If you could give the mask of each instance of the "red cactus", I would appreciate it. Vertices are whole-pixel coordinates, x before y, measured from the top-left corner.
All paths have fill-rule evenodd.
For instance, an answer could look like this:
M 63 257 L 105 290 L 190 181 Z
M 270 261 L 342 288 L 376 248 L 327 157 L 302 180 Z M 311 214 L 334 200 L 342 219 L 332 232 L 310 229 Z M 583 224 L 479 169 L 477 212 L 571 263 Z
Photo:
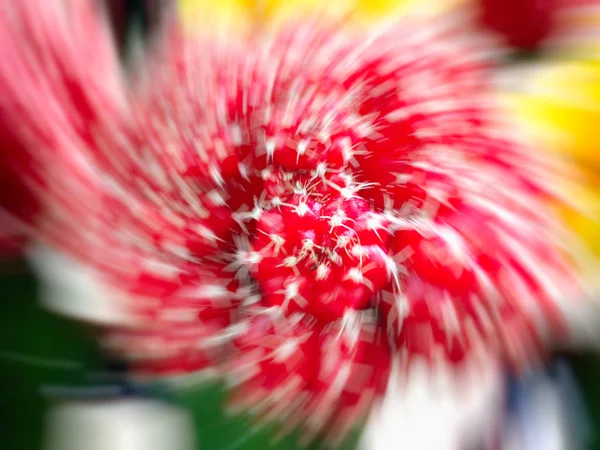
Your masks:
M 260 32 L 244 40 L 205 42 L 177 30 L 143 68 L 152 74 L 130 93 L 108 88 L 80 62 L 96 44 L 106 56 L 104 39 L 88 39 L 85 46 L 65 40 L 45 53 L 29 55 L 33 28 L 21 39 L 2 27 L 1 49 L 13 48 L 14 65 L 0 64 L 0 104 L 6 114 L 12 101 L 24 107 L 12 121 L 22 121 L 24 152 L 47 164 L 27 174 L 47 212 L 37 224 L 38 235 L 95 268 L 99 276 L 130 302 L 138 321 L 135 329 L 120 329 L 110 342 L 137 359 L 140 370 L 169 375 L 211 368 L 230 376 L 238 388 L 233 399 L 269 418 L 286 417 L 289 423 L 306 423 L 312 433 L 331 423 L 346 431 L 384 390 L 391 363 L 398 357 L 408 363 L 415 354 L 456 364 L 477 357 L 479 349 L 520 365 L 543 348 L 548 334 L 561 329 L 560 303 L 577 291 L 578 281 L 565 252 L 556 245 L 556 227 L 545 201 L 551 195 L 544 174 L 526 148 L 498 136 L 486 70 L 475 50 L 447 34 L 421 33 L 423 24 L 403 24 L 387 31 L 355 35 L 341 26 L 289 24 L 273 36 Z M 48 32 L 59 26 L 63 2 L 48 1 L 50 16 L 42 16 L 25 0 L 10 13 L 33 23 L 50 22 Z M 23 73 L 28 89 L 18 89 L 12 79 L 30 59 L 40 66 L 37 74 Z M 39 121 L 47 110 L 57 114 L 58 120 Z M 92 2 L 82 1 L 80 14 L 92 12 Z M 118 87 L 116 67 L 105 74 Z

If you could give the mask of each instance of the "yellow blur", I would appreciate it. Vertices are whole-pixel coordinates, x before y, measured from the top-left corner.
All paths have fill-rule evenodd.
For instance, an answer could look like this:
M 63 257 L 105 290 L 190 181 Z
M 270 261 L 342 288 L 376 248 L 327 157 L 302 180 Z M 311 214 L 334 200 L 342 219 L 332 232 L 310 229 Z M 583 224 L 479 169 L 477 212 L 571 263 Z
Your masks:
M 530 84 L 523 93 L 513 96 L 512 102 L 517 116 L 534 135 L 540 146 L 561 154 L 575 163 L 582 173 L 581 182 L 569 188 L 570 199 L 575 206 L 559 206 L 566 222 L 582 239 L 596 255 L 600 256 L 600 175 L 600 144 L 598 138 L 600 123 L 600 62 L 562 62 L 548 64 L 543 70 L 531 77 Z
M 430 0 L 426 2 L 419 0 L 296 0 L 291 1 L 279 0 L 227 0 L 216 2 L 204 0 L 179 0 L 179 13 L 184 22 L 195 29 L 209 26 L 222 25 L 238 31 L 247 29 L 251 24 L 262 23 L 273 23 L 299 17 L 310 15 L 334 19 L 349 19 L 358 24 L 368 25 L 380 20 L 416 10 L 434 15 L 451 8 L 465 0 Z

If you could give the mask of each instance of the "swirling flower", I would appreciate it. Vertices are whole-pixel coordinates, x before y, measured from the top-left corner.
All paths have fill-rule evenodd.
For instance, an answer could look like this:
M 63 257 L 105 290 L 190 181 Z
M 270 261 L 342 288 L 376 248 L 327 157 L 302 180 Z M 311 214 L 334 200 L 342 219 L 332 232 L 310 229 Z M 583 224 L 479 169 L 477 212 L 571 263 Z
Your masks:
M 327 430 L 342 435 L 361 418 L 385 388 L 392 365 L 403 371 L 424 360 L 433 367 L 454 367 L 490 359 L 506 361 L 519 369 L 543 353 L 544 347 L 564 334 L 564 304 L 579 298 L 581 287 L 563 234 L 552 215 L 553 168 L 512 137 L 495 106 L 487 65 L 476 45 L 434 22 L 402 22 L 368 31 L 346 28 L 342 22 L 292 22 L 229 38 L 168 27 L 162 46 L 145 58 L 131 93 L 125 88 L 108 35 L 93 2 L 47 1 L 41 11 L 38 2 L 27 0 L 3 8 L 0 42 L 4 57 L 0 66 L 0 110 L 33 160 L 27 175 L 43 206 L 35 235 L 86 264 L 135 317 L 135 325 L 111 330 L 109 344 L 133 357 L 139 371 L 167 376 L 213 370 L 235 383 L 234 404 L 290 426 L 300 424 L 311 434 Z

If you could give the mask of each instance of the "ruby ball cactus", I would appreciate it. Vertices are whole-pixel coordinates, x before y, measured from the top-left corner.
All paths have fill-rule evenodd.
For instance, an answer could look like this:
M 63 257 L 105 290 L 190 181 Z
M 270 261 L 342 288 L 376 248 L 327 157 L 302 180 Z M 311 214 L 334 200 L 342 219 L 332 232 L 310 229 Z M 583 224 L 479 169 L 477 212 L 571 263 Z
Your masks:
M 130 358 L 134 372 L 164 378 L 195 373 L 211 373 L 225 378 L 232 386 L 231 404 L 314 435 L 325 431 L 343 434 L 364 418 L 374 400 L 384 394 L 392 366 L 407 374 L 415 361 L 426 362 L 432 370 L 457 371 L 467 364 L 492 358 L 518 370 L 542 357 L 548 346 L 568 333 L 564 310 L 580 301 L 582 288 L 575 257 L 568 251 L 569 236 L 560 228 L 551 208 L 560 167 L 518 141 L 516 129 L 508 127 L 496 103 L 491 78 L 493 66 L 478 43 L 431 20 L 405 20 L 364 30 L 322 20 L 292 21 L 244 35 L 195 32 L 169 22 L 155 44 L 127 74 L 121 69 L 103 13 L 94 1 L 24 0 L 2 3 L 0 17 L 0 120 L 20 149 L 1 153 L 17 168 L 40 208 L 25 228 L 35 238 L 86 266 L 106 294 L 128 308 L 132 323 L 107 328 L 106 345 Z

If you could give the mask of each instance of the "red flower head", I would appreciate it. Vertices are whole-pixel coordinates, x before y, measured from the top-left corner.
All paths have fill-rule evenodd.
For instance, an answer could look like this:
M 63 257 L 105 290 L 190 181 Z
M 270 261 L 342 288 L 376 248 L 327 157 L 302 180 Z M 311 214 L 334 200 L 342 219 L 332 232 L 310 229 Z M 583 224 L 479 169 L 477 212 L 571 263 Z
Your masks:
M 136 88 L 124 103 L 102 28 L 89 1 L 68 13 L 94 19 L 86 29 L 74 22 L 69 25 L 82 39 L 56 39 L 55 27 L 67 29 L 62 1 L 49 1 L 46 8 L 55 15 L 41 15 L 28 0 L 12 10 L 19 18 L 51 25 L 39 42 L 45 52 L 31 53 L 34 29 L 22 41 L 4 30 L 0 44 L 13 58 L 0 64 L 2 91 L 24 106 L 26 150 L 45 164 L 30 177 L 45 187 L 40 195 L 47 210 L 38 234 L 86 263 L 130 305 L 138 320 L 135 327 L 113 332 L 111 342 L 135 358 L 140 370 L 166 376 L 213 369 L 235 382 L 234 404 L 250 408 L 261 416 L 303 426 L 313 433 L 328 429 L 343 431 L 363 417 L 373 400 L 384 392 L 391 363 L 398 360 L 408 369 L 414 357 L 457 366 L 485 352 L 521 367 L 564 328 L 560 305 L 577 294 L 578 284 L 549 208 L 546 169 L 529 151 L 512 140 L 496 116 L 487 69 L 472 46 L 431 24 L 405 23 L 362 34 L 339 25 L 289 23 L 284 27 L 226 41 L 195 37 L 178 30 L 169 34 L 160 51 L 150 56 Z M 35 73 L 19 72 L 27 64 L 36 64 Z M 14 86 L 14 76 L 21 76 L 28 85 Z

